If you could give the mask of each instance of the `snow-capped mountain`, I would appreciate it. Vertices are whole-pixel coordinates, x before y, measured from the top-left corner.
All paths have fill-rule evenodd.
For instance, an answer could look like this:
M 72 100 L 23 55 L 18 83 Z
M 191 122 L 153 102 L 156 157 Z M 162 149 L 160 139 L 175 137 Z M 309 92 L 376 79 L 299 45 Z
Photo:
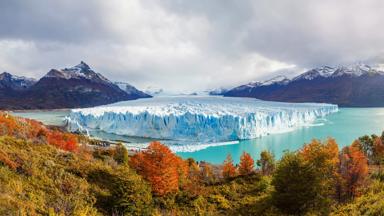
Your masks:
M 264 82 L 254 82 L 234 88 L 224 93 L 223 96 L 246 97 L 253 97 L 265 100 L 270 100 L 292 102 L 318 102 L 335 103 L 344 106 L 360 106 L 364 107 L 377 106 L 384 106 L 384 72 L 373 68 L 368 65 L 359 63 L 351 66 L 341 66 L 335 67 L 325 66 L 313 69 L 291 79 L 283 77 L 277 77 Z
M 55 69 L 51 69 L 44 77 L 48 78 L 52 78 L 71 79 L 85 79 L 90 80 L 94 82 L 101 82 L 108 83 L 112 84 L 113 83 L 99 73 L 96 72 L 91 69 L 85 62 L 81 61 L 80 64 L 76 65 L 76 66 L 59 70 Z
M 77 65 L 69 68 L 65 68 L 60 70 L 54 69 L 50 70 L 44 77 L 58 78 L 69 79 L 86 79 L 94 81 L 107 82 L 111 83 L 109 80 L 100 74 L 92 70 L 85 62 L 81 61 L 80 64 Z
M 133 86 L 128 83 L 124 82 L 114 82 L 114 84 L 118 86 L 118 87 L 124 91 L 129 94 L 135 94 L 140 96 L 144 98 L 147 97 L 151 97 L 151 96 L 139 90 Z
M 23 90 L 27 89 L 33 85 L 37 82 L 36 80 L 32 78 L 28 78 L 23 76 L 19 76 L 13 75 L 7 72 L 4 72 L 0 74 L 0 89 L 6 89 L 19 90 Z
M 137 90 L 128 92 L 119 88 L 120 87 L 110 81 L 102 75 L 92 70 L 91 67 L 84 62 L 81 63 L 73 67 L 61 69 L 52 69 L 38 81 L 32 85 L 25 91 L 20 91 L 10 92 L 0 97 L 0 108 L 22 109 L 59 108 L 64 108 L 87 107 L 112 103 L 119 101 L 136 99 L 146 97 L 151 97 Z
M 227 92 L 232 91 L 246 91 L 250 92 L 253 89 L 258 87 L 262 85 L 262 82 L 253 81 L 244 85 L 240 85 L 240 86 L 234 88 L 222 93 L 222 95 L 225 95 Z
M 345 75 L 358 77 L 364 75 L 375 74 L 379 74 L 384 75 L 384 72 L 371 68 L 370 66 L 365 64 L 360 63 L 358 64 L 353 65 L 346 67 L 345 66 L 333 67 L 325 66 L 318 68 L 313 69 L 298 76 L 292 79 L 292 80 L 296 80 L 305 79 L 310 80 L 314 79 L 318 77 L 325 77 L 323 78 L 332 77 L 336 77 Z
M 280 75 L 278 76 L 277 76 L 271 79 L 265 81 L 261 83 L 261 86 L 266 86 L 275 84 L 284 85 L 288 84 L 290 81 L 287 77 Z

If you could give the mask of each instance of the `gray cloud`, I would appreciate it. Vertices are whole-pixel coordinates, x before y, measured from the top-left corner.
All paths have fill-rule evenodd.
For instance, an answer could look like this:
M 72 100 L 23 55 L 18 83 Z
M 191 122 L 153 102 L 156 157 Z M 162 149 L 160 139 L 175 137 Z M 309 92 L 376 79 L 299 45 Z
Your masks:
M 382 30 L 384 2 L 377 0 L 357 1 L 359 0 L 321 1 L 306 0 L 292 1 L 260 0 L 255 1 L 213 0 L 209 1 L 151 0 L 81 0 L 61 0 L 57 1 L 43 0 L 2 0 L 0 4 L 0 69 L 20 75 L 39 77 L 43 75 L 51 68 L 61 68 L 76 64 L 81 60 L 88 62 L 96 70 L 113 80 L 125 80 L 141 88 L 152 86 L 162 87 L 171 91 L 190 91 L 223 86 L 230 86 L 258 79 L 265 79 L 277 74 L 294 75 L 306 69 L 326 64 L 331 65 L 348 64 L 360 61 L 371 63 L 383 63 L 384 43 L 384 30 Z

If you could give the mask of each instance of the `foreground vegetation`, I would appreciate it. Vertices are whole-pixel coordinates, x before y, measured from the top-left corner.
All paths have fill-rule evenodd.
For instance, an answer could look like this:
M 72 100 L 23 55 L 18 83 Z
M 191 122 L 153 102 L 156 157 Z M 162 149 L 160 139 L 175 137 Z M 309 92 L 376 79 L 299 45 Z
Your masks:
M 262 152 L 260 156 L 243 153 L 239 164 L 235 165 L 229 154 L 222 165 L 213 165 L 202 162 L 198 163 L 192 159 L 184 160 L 175 155 L 166 146 L 154 141 L 147 149 L 129 157 L 126 149 L 121 145 L 106 147 L 89 146 L 90 141 L 83 137 L 48 128 L 38 122 L 10 116 L 1 112 L 0 119 L 0 215 L 382 215 L 384 211 L 384 174 L 381 167 L 384 160 L 384 136 L 365 136 L 358 139 L 351 145 L 339 150 L 333 138 L 322 142 L 314 140 L 296 152 L 286 152 L 280 161 L 276 161 L 270 152 Z

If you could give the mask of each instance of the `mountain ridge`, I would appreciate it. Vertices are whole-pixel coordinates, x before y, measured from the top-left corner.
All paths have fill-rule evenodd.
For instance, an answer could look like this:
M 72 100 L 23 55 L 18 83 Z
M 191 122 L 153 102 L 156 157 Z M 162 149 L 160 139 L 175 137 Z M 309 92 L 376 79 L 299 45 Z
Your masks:
M 101 74 L 94 71 L 82 60 L 79 64 L 73 67 L 61 69 L 51 69 L 40 79 L 24 90 L 13 88 L 6 86 L 0 93 L 0 108 L 5 109 L 46 109 L 69 108 L 75 108 L 88 107 L 107 104 L 125 100 L 130 100 L 148 97 L 150 96 L 138 90 L 132 86 L 137 91 L 128 92 L 121 89 L 116 84 L 109 80 Z M 14 77 L 18 76 L 10 75 Z
M 274 82 L 253 82 L 233 88 L 222 94 L 223 96 L 240 97 L 252 97 L 265 100 L 288 102 L 310 102 L 333 103 L 343 107 L 379 107 L 384 106 L 384 72 L 373 68 L 367 65 L 359 63 L 348 67 L 344 66 L 333 67 L 327 66 L 320 67 L 309 70 L 291 79 L 282 79 L 278 79 Z
M 3 88 L 10 88 L 14 90 L 19 90 L 26 89 L 30 87 L 38 81 L 32 78 L 28 78 L 23 76 L 17 76 L 7 72 L 4 72 L 0 74 L 0 89 Z

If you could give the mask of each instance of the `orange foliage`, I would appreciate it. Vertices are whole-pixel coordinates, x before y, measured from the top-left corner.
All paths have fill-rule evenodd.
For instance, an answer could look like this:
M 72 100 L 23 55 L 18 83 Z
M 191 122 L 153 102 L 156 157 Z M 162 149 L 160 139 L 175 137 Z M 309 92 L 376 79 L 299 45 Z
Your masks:
M 340 157 L 340 174 L 342 178 L 341 188 L 341 193 L 347 198 L 351 198 L 355 197 L 359 195 L 358 189 L 362 186 L 368 174 L 368 162 L 366 158 L 363 153 L 359 149 L 354 146 L 346 146 L 342 151 Z
M 339 151 L 338 146 L 335 140 L 331 138 L 329 138 L 323 143 L 318 140 L 312 140 L 311 143 L 305 145 L 298 153 L 303 157 L 305 161 L 311 165 L 311 167 L 315 168 L 317 173 L 321 173 L 323 179 L 321 179 L 323 187 L 321 192 L 324 193 L 324 196 L 337 196 L 340 192 L 338 185 L 339 180 L 340 182 L 339 165 Z
M 38 137 L 44 131 L 45 133 L 47 129 L 39 122 L 31 119 L 24 119 L 26 123 L 26 129 L 28 132 L 27 134 L 28 138 L 32 139 Z
M 10 169 L 15 170 L 19 167 L 19 164 L 18 164 L 10 159 L 7 153 L 1 150 L 0 151 L 0 163 L 2 163 L 10 168 Z
M 232 155 L 228 154 L 223 164 L 223 168 L 222 173 L 223 177 L 226 178 L 234 177 L 236 174 L 236 169 L 234 165 L 233 166 L 233 161 L 231 156 Z
M 169 148 L 163 145 L 159 142 L 152 142 L 145 151 L 140 152 L 133 156 L 130 161 L 130 165 L 151 184 L 153 193 L 160 196 L 170 193 L 178 191 L 179 189 L 180 180 L 187 175 L 187 168 L 186 164 L 182 159 L 171 152 Z
M 93 152 L 91 148 L 92 147 L 90 147 L 85 144 L 81 144 L 83 145 L 79 146 L 77 150 L 78 156 L 88 161 L 92 160 L 93 158 L 92 152 Z
M 243 153 L 240 158 L 239 171 L 239 172 L 241 175 L 245 175 L 249 174 L 253 171 L 254 167 L 254 161 L 250 155 L 248 153 L 244 152 Z
M 69 151 L 75 151 L 78 147 L 78 140 L 76 135 L 68 133 L 48 129 L 41 123 L 37 121 L 33 120 L 16 117 L 11 116 L 8 113 L 0 112 L 0 136 L 6 136 L 4 135 L 13 136 L 22 139 L 28 139 L 32 141 L 39 142 L 43 141 L 40 139 L 46 139 L 48 143 L 64 150 Z
M 12 116 L 11 116 L 6 113 L 0 113 L 0 135 L 5 135 L 16 136 L 18 131 L 20 127 L 18 123 L 17 125 L 16 119 Z
M 198 196 L 204 189 L 202 186 L 201 182 L 200 173 L 200 168 L 199 166 L 194 159 L 190 158 L 186 160 L 186 162 L 188 166 L 188 173 L 187 180 L 186 184 L 183 185 L 183 190 L 188 191 L 189 194 Z
M 339 151 L 337 143 L 334 139 L 329 138 L 326 142 L 322 143 L 318 140 L 314 140 L 310 143 L 305 145 L 304 146 L 299 153 L 302 155 L 305 160 L 313 164 L 319 169 L 321 169 L 317 171 L 325 174 L 324 175 L 331 177 L 336 175 L 338 170 L 337 169 L 339 162 Z
M 76 150 L 78 145 L 77 141 L 77 137 L 74 135 L 69 133 L 65 133 L 58 131 L 49 131 L 47 134 L 47 139 L 48 143 L 62 149 L 69 151 L 74 151 Z

